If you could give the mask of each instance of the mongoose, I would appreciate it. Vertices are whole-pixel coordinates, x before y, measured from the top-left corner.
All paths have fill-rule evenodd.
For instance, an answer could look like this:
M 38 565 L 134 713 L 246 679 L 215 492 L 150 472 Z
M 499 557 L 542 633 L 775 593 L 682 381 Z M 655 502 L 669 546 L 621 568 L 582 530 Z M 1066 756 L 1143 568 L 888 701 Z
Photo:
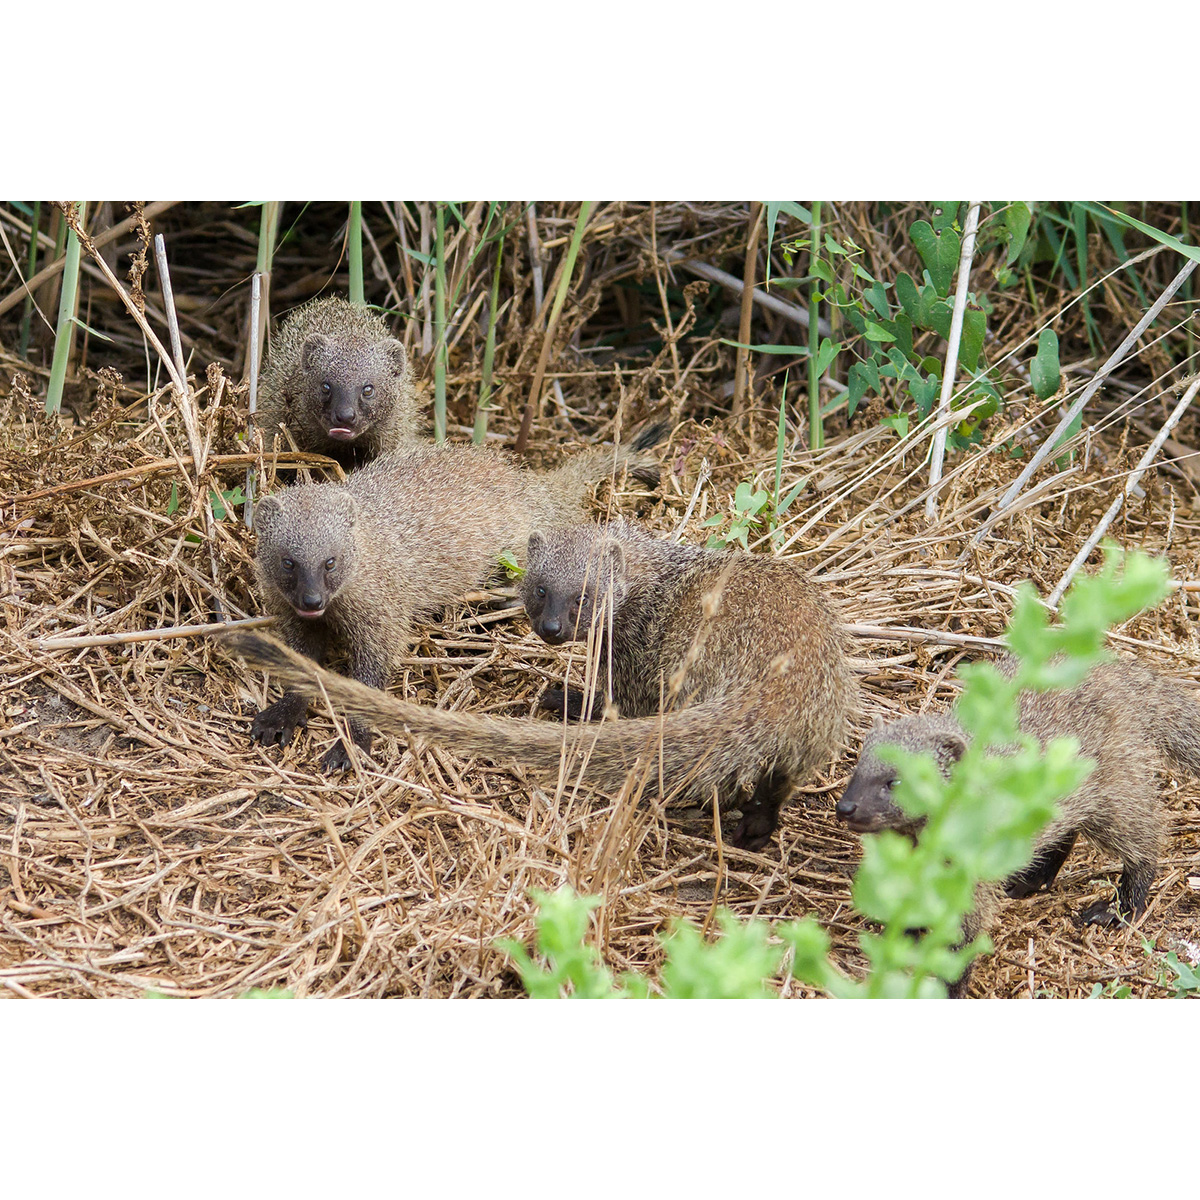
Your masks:
M 557 777 L 564 743 L 585 755 L 584 780 L 609 792 L 620 789 L 639 755 L 647 751 L 651 778 L 662 778 L 664 791 L 705 803 L 716 794 L 723 809 L 741 808 L 743 816 L 731 840 L 739 847 L 761 849 L 777 826 L 779 807 L 812 770 L 831 761 L 840 740 L 853 687 L 838 621 L 818 587 L 795 564 L 771 557 L 707 550 L 657 539 L 637 525 L 617 520 L 606 527 L 584 526 L 533 533 L 520 592 L 534 629 L 552 645 L 586 636 L 594 615 L 601 634 L 600 661 L 621 717 L 582 730 L 544 721 L 473 716 L 407 704 L 321 671 L 262 635 L 241 633 L 233 644 L 244 656 L 268 666 L 287 686 L 311 693 L 319 680 L 334 706 L 393 731 L 421 735 L 495 760 L 508 758 Z
M 1153 773 L 1160 757 L 1192 774 L 1200 776 L 1200 704 L 1177 682 L 1138 665 L 1121 661 L 1100 664 L 1074 689 L 1043 692 L 1023 691 L 1019 698 L 1019 727 L 1043 744 L 1056 737 L 1073 736 L 1079 740 L 1081 754 L 1094 760 L 1097 766 L 1078 789 L 1059 803 L 1059 816 L 1037 835 L 1029 865 L 999 885 L 980 885 L 976 912 L 963 927 L 966 941 L 989 927 L 1000 889 L 1010 897 L 1024 897 L 1051 885 L 1079 835 L 1122 860 L 1115 913 L 1107 902 L 1092 903 L 1077 916 L 1080 923 L 1113 924 L 1122 916 L 1141 916 L 1156 870 L 1165 824 Z M 967 735 L 952 714 L 903 718 L 886 725 L 877 723 L 866 736 L 857 768 L 836 810 L 837 817 L 859 833 L 889 828 L 915 836 L 922 821 L 907 816 L 891 801 L 897 770 L 878 756 L 877 747 L 889 743 L 914 753 L 931 752 L 946 773 L 967 748 Z M 1008 655 L 997 665 L 1011 677 L 1017 662 Z
M 599 448 L 578 454 L 553 471 L 541 473 L 521 469 L 503 454 L 480 447 L 422 445 L 382 455 L 350 475 L 346 483 L 293 486 L 262 500 L 256 510 L 256 574 L 267 610 L 281 617 L 284 640 L 319 663 L 337 641 L 346 645 L 353 677 L 376 689 L 388 684 L 394 661 L 408 645 L 414 620 L 430 615 L 486 581 L 498 568 L 498 556 L 507 549 L 521 554 L 534 526 L 568 524 L 582 519 L 587 486 L 622 465 L 641 480 L 658 481 L 658 463 L 644 451 L 662 438 L 667 426 L 655 425 L 643 432 L 628 448 Z M 266 744 L 287 744 L 297 727 L 305 725 L 306 698 L 290 691 L 255 717 L 251 737 Z M 350 760 L 341 741 L 322 759 L 325 769 L 344 769 Z M 355 743 L 369 751 L 372 734 L 362 722 L 351 722 Z
M 376 314 L 338 297 L 316 300 L 292 312 L 277 331 L 262 378 L 256 423 L 270 445 L 281 424 L 287 428 L 299 449 L 329 455 L 347 467 L 361 464 L 381 453 L 418 440 L 417 403 L 409 361 L 403 344 L 390 334 L 383 320 Z

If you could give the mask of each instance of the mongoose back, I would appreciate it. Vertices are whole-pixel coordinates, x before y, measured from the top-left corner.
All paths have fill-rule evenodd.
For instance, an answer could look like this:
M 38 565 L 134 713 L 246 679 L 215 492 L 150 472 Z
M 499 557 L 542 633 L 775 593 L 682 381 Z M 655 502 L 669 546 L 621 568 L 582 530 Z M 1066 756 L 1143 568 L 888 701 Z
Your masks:
M 811 771 L 830 762 L 837 750 L 853 688 L 838 621 L 817 586 L 794 564 L 770 557 L 706 550 L 657 539 L 637 526 L 620 520 L 606 527 L 582 526 L 533 534 L 520 590 L 534 630 L 554 644 L 585 636 L 595 612 L 602 639 L 599 658 L 621 717 L 581 729 L 554 722 L 483 717 L 409 705 L 323 672 L 259 634 L 239 634 L 234 648 L 278 674 L 287 686 L 311 691 L 319 678 L 334 706 L 396 732 L 421 735 L 493 759 L 511 759 L 554 777 L 560 770 L 563 744 L 587 757 L 583 780 L 608 791 L 619 790 L 640 755 L 648 754 L 651 778 L 662 778 L 665 792 L 708 803 L 715 791 L 723 808 L 743 810 L 733 843 L 754 850 L 765 845 L 776 828 L 779 807 Z
M 339 642 L 348 651 L 352 676 L 375 689 L 387 686 L 395 660 L 410 642 L 413 624 L 488 581 L 506 549 L 522 554 L 534 526 L 568 524 L 581 519 L 587 486 L 622 464 L 640 478 L 657 480 L 658 463 L 643 451 L 660 439 L 666 427 L 654 425 L 626 448 L 599 448 L 578 454 L 552 472 L 525 471 L 501 453 L 477 447 L 424 445 L 385 454 L 350 475 L 345 484 L 297 485 L 263 499 L 255 510 L 256 574 L 266 609 L 280 617 L 286 643 L 319 662 Z M 251 729 L 254 740 L 284 744 L 305 721 L 306 699 L 287 691 L 282 698 L 258 714 Z M 325 769 L 345 768 L 349 760 L 341 741 L 324 758 Z M 370 729 L 358 722 L 351 725 L 355 742 L 367 751 L 371 745 Z
M 299 449 L 329 455 L 348 467 L 365 462 L 379 454 L 418 440 L 417 403 L 409 361 L 403 344 L 390 334 L 383 320 L 376 314 L 338 297 L 315 300 L 289 315 L 276 334 L 262 378 L 256 424 L 263 430 L 269 446 L 280 425 L 286 426 Z
M 1123 661 L 1100 664 L 1076 688 L 1043 692 L 1023 691 L 1019 699 L 1019 727 L 1043 744 L 1057 737 L 1074 736 L 1080 741 L 1080 753 L 1097 764 L 1083 784 L 1059 804 L 1059 815 L 1037 836 L 1029 865 L 1000 885 L 1009 897 L 1025 897 L 1052 883 L 1080 835 L 1123 862 L 1115 910 L 1104 901 L 1090 905 L 1078 915 L 1081 922 L 1108 925 L 1122 916 L 1141 916 L 1155 872 L 1166 823 L 1153 772 L 1161 759 L 1200 776 L 1200 704 L 1178 682 L 1135 664 Z M 966 749 L 967 735 L 951 713 L 903 718 L 873 727 L 865 739 L 857 768 L 836 810 L 838 818 L 860 833 L 889 828 L 915 836 L 921 822 L 906 816 L 891 800 L 897 769 L 880 758 L 876 748 L 887 743 L 915 753 L 931 752 L 946 773 Z M 967 940 L 988 928 L 999 889 L 981 884 L 976 913 L 963 930 Z M 997 665 L 1008 674 L 1016 671 L 1016 661 L 1008 656 Z

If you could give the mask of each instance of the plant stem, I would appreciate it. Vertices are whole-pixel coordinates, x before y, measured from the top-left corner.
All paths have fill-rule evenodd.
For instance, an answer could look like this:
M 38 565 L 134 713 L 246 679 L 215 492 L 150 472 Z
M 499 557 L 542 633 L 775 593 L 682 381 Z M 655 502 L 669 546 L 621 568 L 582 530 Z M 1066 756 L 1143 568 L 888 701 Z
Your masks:
M 56 415 L 60 411 L 63 391 L 72 347 L 78 298 L 78 285 L 80 258 L 80 241 L 72 228 L 67 234 L 66 245 L 66 260 L 63 273 L 54 351 L 45 405 L 46 415 Z M 83 202 L 77 202 L 80 214 L 80 222 L 84 220 Z
M 492 389 L 492 381 L 499 292 L 505 235 L 502 225 L 497 244 L 496 257 L 488 314 L 488 323 L 477 412 L 472 438 L 474 444 L 481 444 L 485 441 Z
M 764 208 L 761 202 L 754 202 L 751 207 L 742 285 L 737 356 L 731 416 L 739 416 L 745 406 L 749 375 L 749 348 L 754 290 L 756 274 L 758 241 L 763 222 Z
M 563 264 L 532 386 L 514 449 L 515 453 L 522 454 L 526 446 L 534 417 L 540 410 L 540 397 L 551 346 L 570 285 L 574 267 L 588 219 L 592 210 L 594 202 L 584 201 L 581 206 Z
M 36 271 L 38 235 L 39 231 L 41 201 L 35 201 L 33 208 L 26 279 L 32 279 Z M 19 356 L 23 361 L 27 355 L 31 331 L 33 304 L 32 291 L 28 291 L 24 304 L 19 337 Z M 1185 225 L 1186 223 L 1186 205 L 1185 207 Z
M 446 432 L 446 390 L 447 350 L 445 338 L 446 323 L 445 230 L 445 206 L 443 202 L 435 202 L 435 302 L 434 325 L 435 380 L 434 421 L 435 442 L 445 442 Z
M 365 307 L 365 296 L 363 272 L 362 224 L 361 201 L 351 201 L 348 229 L 349 289 L 349 299 L 351 303 L 360 307 Z
M 809 337 L 808 382 L 810 441 L 810 450 L 818 450 L 824 446 L 823 421 L 821 413 L 818 372 L 817 368 L 819 344 L 819 312 L 818 289 L 820 281 L 814 278 L 810 288 L 808 311 L 809 319 L 808 331 Z M 821 227 L 821 211 L 822 201 L 812 202 L 812 243 L 810 253 L 810 274 L 813 274 L 812 266 L 818 261 Z
M 263 202 L 260 220 L 260 229 L 257 253 L 256 272 L 260 277 L 260 301 L 256 330 L 248 340 L 251 346 L 255 346 L 260 357 L 264 343 L 270 308 L 270 283 L 274 252 L 282 206 L 282 202 Z

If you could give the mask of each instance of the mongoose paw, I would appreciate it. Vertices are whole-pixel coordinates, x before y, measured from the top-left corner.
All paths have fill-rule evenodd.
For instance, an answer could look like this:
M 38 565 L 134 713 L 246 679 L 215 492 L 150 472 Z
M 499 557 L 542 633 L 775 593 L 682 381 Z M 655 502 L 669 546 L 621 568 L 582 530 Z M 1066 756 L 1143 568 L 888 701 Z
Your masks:
M 1091 924 L 1106 928 L 1122 923 L 1122 917 L 1107 902 L 1097 901 L 1080 911 L 1074 919 L 1077 926 L 1082 926 Z
M 561 717 L 565 716 L 568 721 L 582 721 L 586 719 L 584 712 L 584 693 L 576 689 L 551 688 L 543 693 L 539 701 L 539 706 Z
M 350 755 L 343 739 L 339 738 L 332 748 L 323 755 L 321 761 L 321 769 L 328 773 L 348 770 L 351 765 Z M 364 731 L 352 729 L 352 739 L 364 755 L 369 755 L 372 742 L 372 736 L 370 730 Z
M 761 851 L 769 844 L 777 826 L 775 815 L 758 812 L 751 812 L 744 815 L 733 832 L 730 841 L 734 847 L 753 852 Z
M 297 729 L 304 729 L 307 725 L 306 706 L 302 699 L 298 705 L 294 697 L 286 695 L 255 715 L 251 730 L 251 740 L 266 746 L 274 745 L 287 746 L 292 739 Z
M 1012 877 L 1003 884 L 1003 890 L 1008 898 L 1023 899 L 1036 893 L 1041 887 L 1039 882 L 1029 880 L 1018 875 Z

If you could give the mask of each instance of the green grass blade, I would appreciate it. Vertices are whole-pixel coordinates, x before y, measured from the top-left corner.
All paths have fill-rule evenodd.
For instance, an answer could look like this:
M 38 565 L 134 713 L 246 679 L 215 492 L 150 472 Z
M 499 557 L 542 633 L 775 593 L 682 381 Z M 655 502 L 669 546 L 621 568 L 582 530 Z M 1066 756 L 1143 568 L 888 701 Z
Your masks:
M 60 412 L 64 386 L 73 344 L 78 297 L 78 284 L 80 261 L 80 242 L 74 231 L 69 230 L 66 242 L 66 259 L 62 276 L 60 300 L 54 351 L 45 405 L 46 415 L 55 415 Z M 78 202 L 82 218 L 84 202 Z
M 362 201 L 351 201 L 347 235 L 348 240 L 349 282 L 349 301 L 358 307 L 366 307 L 363 270 L 362 223 Z

